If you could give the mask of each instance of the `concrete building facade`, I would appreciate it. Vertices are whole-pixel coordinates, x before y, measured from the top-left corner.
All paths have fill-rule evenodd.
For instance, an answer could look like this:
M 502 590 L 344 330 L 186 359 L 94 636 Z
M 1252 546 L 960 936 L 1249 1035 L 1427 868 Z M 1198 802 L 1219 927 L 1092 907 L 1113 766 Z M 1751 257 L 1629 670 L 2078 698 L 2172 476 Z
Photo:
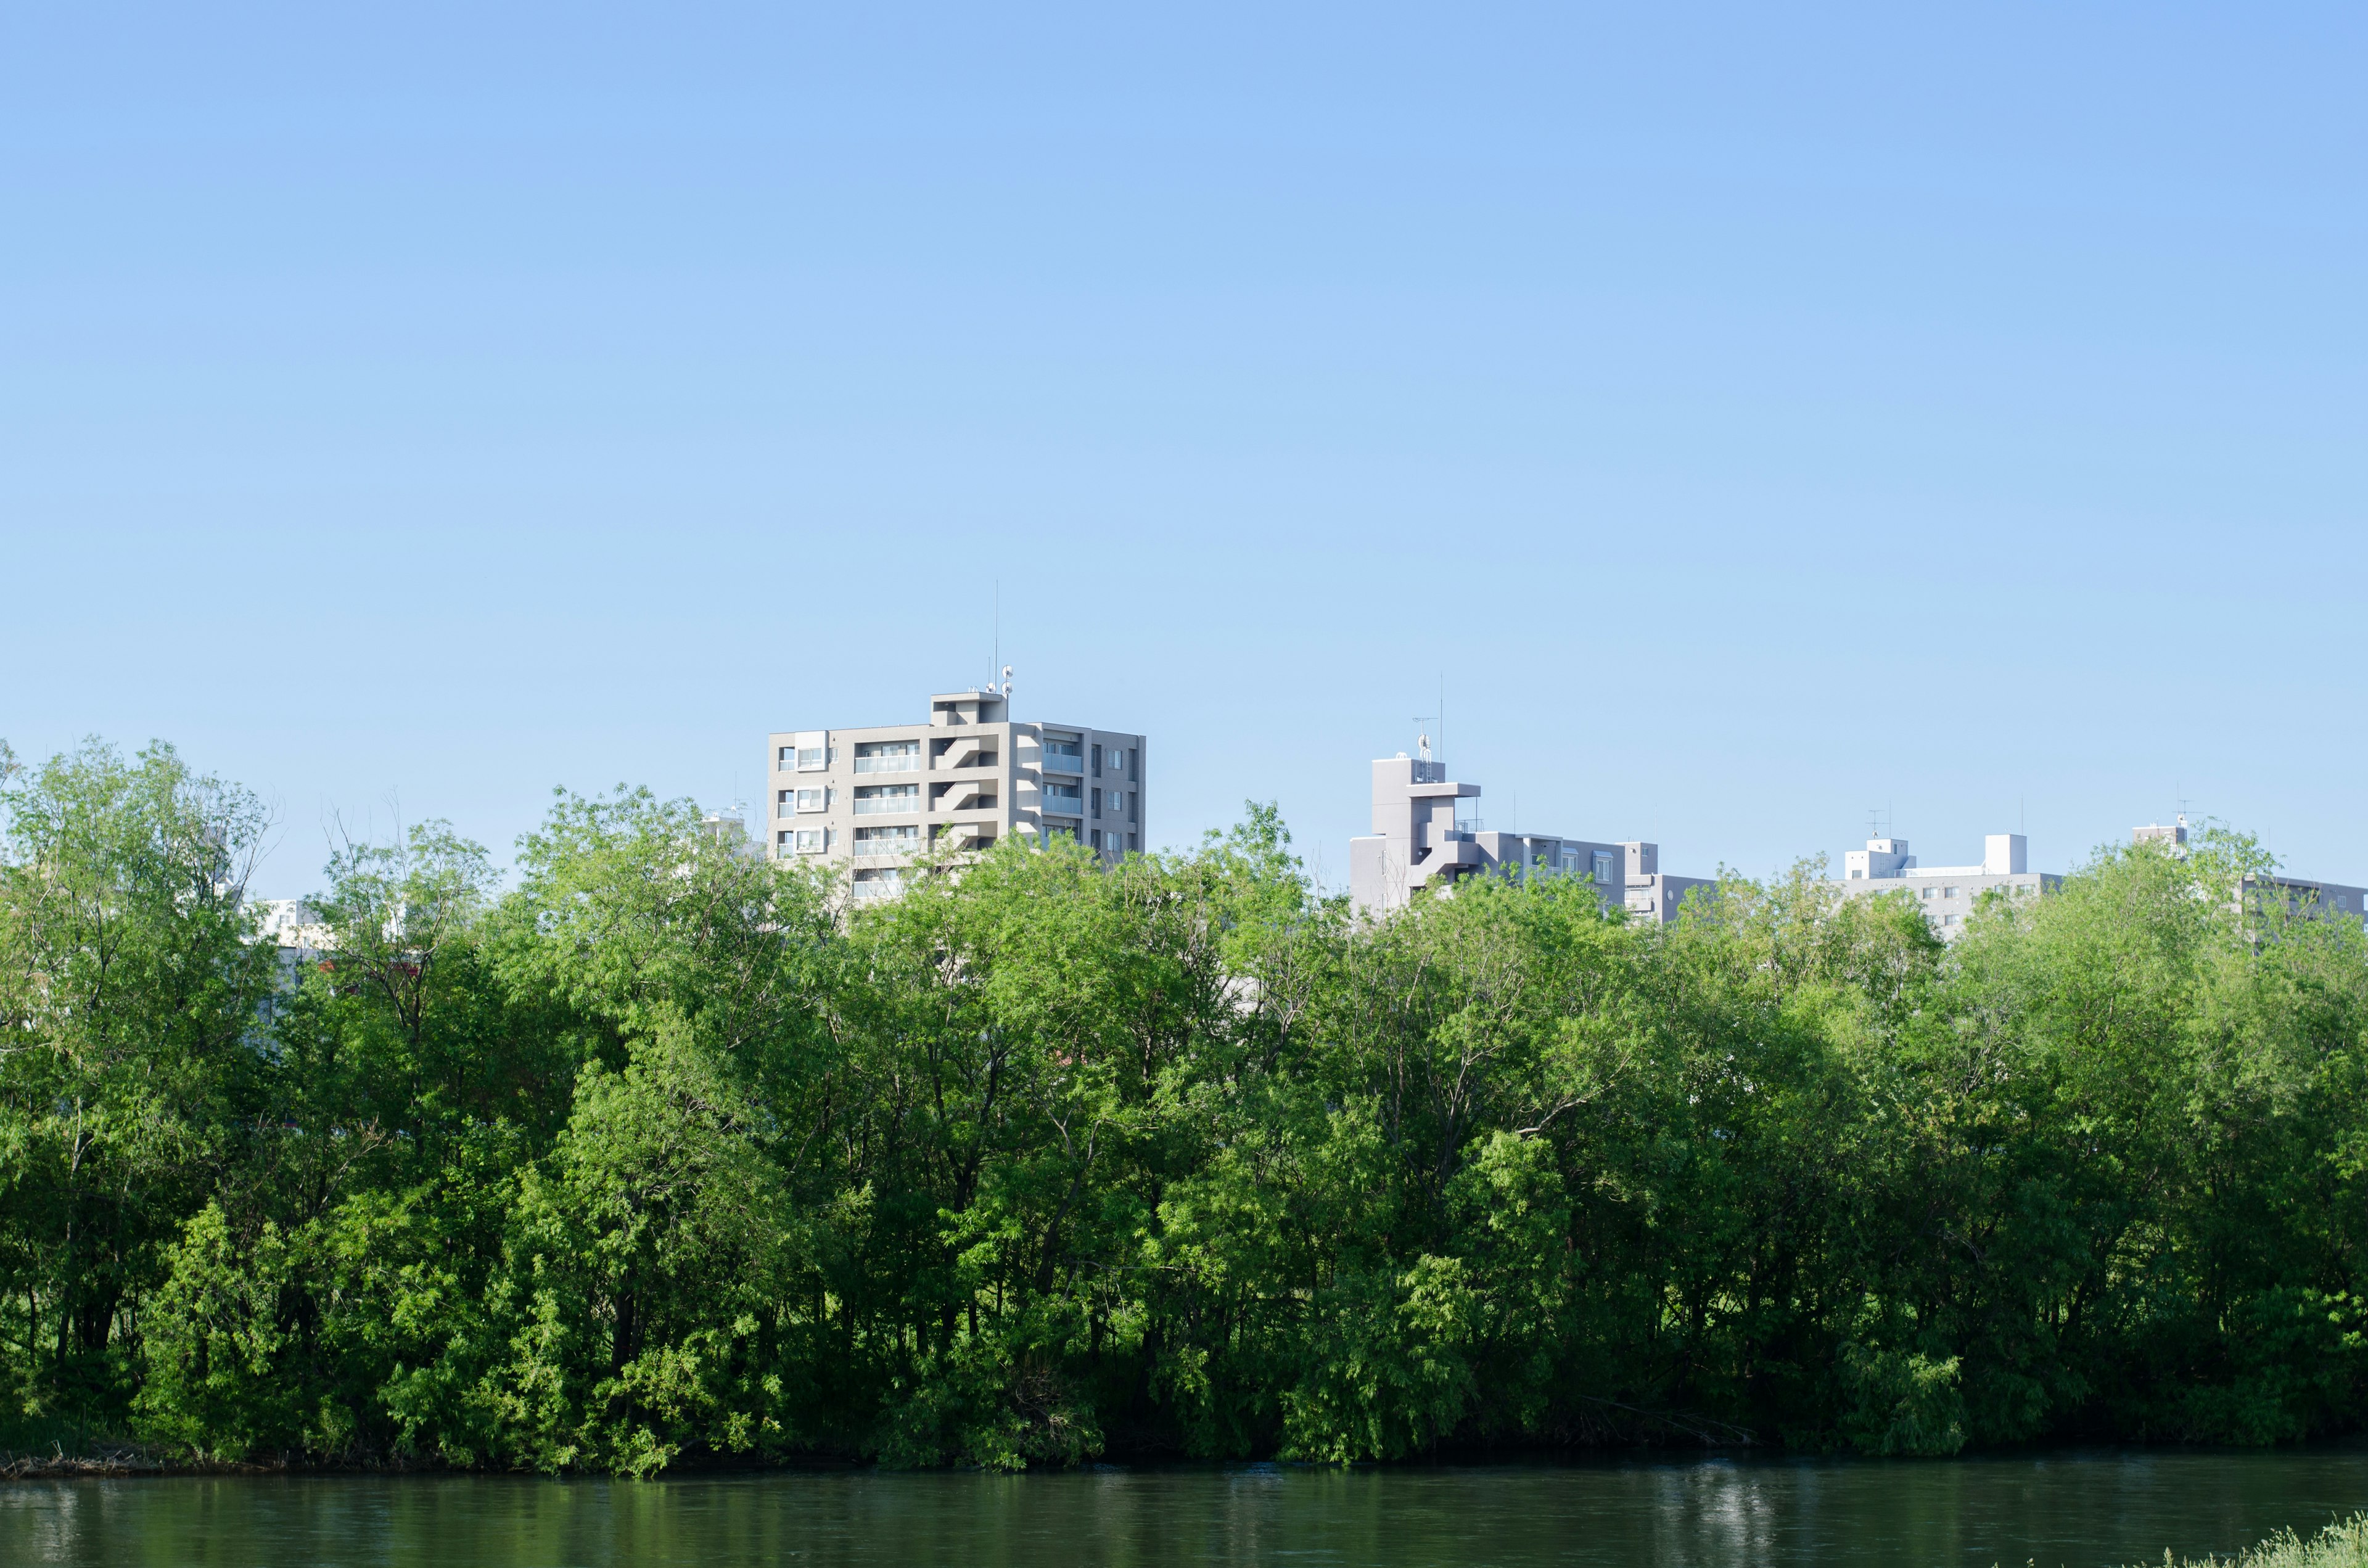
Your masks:
M 983 849 L 1004 836 L 1067 835 L 1112 860 L 1142 848 L 1147 830 L 1147 746 L 1144 735 L 1079 725 L 1012 721 L 1008 678 L 999 686 L 932 695 L 926 722 L 775 733 L 768 737 L 768 845 L 775 858 L 834 864 L 845 871 L 854 897 L 891 895 L 904 885 L 914 856 L 939 847 Z
M 1869 838 L 1865 849 L 1845 852 L 1844 878 L 1830 884 L 1846 897 L 1904 892 L 1915 900 L 1938 935 L 1950 941 L 1959 935 L 1981 894 L 2002 888 L 2010 898 L 2038 897 L 2061 884 L 2062 876 L 2029 870 L 2027 839 L 2021 834 L 1995 834 L 1985 836 L 1983 860 L 1972 865 L 1920 867 L 1904 837 Z
M 1589 841 L 1556 835 L 1491 831 L 1463 805 L 1479 800 L 1481 786 L 1448 780 L 1443 762 L 1402 755 L 1372 763 L 1372 834 L 1349 841 L 1352 906 L 1366 918 L 1378 918 L 1408 904 L 1416 895 L 1474 874 L 1493 873 L 1520 878 L 1577 876 L 1590 881 L 1604 903 L 1626 908 L 1634 916 L 1665 923 L 1675 918 L 1686 890 L 1713 884 L 1713 879 L 1675 876 L 1659 871 L 1657 845 L 1642 841 Z

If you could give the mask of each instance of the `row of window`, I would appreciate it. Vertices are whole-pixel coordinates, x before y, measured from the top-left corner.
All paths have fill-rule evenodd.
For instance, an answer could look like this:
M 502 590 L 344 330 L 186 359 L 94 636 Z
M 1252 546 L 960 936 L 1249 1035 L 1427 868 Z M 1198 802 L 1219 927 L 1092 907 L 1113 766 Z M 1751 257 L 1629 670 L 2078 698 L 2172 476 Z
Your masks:
M 916 826 L 864 828 L 855 830 L 850 849 L 858 858 L 912 856 L 919 853 L 924 840 Z M 794 855 L 826 854 L 839 844 L 838 831 L 828 828 L 781 829 L 777 835 L 777 854 L 784 859 Z M 1140 834 L 1095 829 L 1087 836 L 1092 849 L 1112 853 L 1140 850 Z M 902 876 L 896 868 L 879 869 L 859 869 L 856 875 L 858 881 Z M 971 847 L 983 848 L 994 843 L 992 835 L 973 835 L 968 841 Z M 1075 829 L 1052 828 L 1045 836 L 1079 837 Z
M 1087 748 L 1079 741 L 1047 738 L 1042 744 L 1045 765 L 1060 771 L 1090 771 L 1095 778 L 1103 777 L 1106 764 L 1110 771 L 1136 782 L 1140 778 L 1139 748 L 1094 744 Z M 853 756 L 856 773 L 917 771 L 922 766 L 921 744 L 918 739 L 858 743 Z M 778 747 L 776 767 L 778 770 L 823 771 L 838 762 L 838 747 L 790 745 Z M 993 762 L 991 752 L 984 761 Z
M 1921 898 L 1928 901 L 1938 897 L 1945 899 L 1956 899 L 1965 895 L 1964 890 L 1954 885 L 1944 885 L 1937 889 L 1928 886 L 1920 890 Z M 2000 884 L 2000 890 L 2011 895 L 2023 895 L 2034 891 L 2027 884 Z M 1975 889 L 1976 893 L 1985 890 Z

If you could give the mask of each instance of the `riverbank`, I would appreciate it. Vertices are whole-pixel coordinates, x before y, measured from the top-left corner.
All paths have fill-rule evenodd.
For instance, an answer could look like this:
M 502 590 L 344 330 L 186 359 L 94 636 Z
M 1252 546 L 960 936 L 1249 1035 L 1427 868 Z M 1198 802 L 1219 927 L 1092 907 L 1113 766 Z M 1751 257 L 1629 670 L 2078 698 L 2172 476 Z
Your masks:
M 2289 1529 L 2233 1559 L 2213 1557 L 2188 1560 L 2180 1568 L 2368 1568 L 2368 1515 L 2356 1515 L 2306 1540 Z

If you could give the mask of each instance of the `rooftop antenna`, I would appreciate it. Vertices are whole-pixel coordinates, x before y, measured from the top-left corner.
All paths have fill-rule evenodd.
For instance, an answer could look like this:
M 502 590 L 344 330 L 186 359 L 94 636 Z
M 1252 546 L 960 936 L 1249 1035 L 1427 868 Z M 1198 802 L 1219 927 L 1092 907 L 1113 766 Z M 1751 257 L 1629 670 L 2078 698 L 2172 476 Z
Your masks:
M 1879 809 L 1872 806 L 1867 808 L 1868 826 L 1868 837 L 1872 840 L 1882 836 L 1878 829 L 1881 814 Z

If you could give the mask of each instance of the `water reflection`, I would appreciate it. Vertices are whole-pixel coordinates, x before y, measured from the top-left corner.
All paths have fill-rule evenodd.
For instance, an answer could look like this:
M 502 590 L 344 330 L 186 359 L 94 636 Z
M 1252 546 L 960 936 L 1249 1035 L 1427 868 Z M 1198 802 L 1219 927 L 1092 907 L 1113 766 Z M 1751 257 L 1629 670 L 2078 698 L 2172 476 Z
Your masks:
M 656 1568 L 660 1565 L 964 1563 L 986 1568 L 1064 1562 L 1144 1568 L 1212 1562 L 1364 1565 L 1553 1563 L 1695 1568 L 1740 1564 L 2108 1564 L 2239 1547 L 2284 1524 L 2305 1528 L 2368 1506 L 2368 1448 L 2277 1453 L 2110 1453 L 1902 1463 L 1723 1460 L 1334 1471 L 1272 1465 L 1121 1469 L 1025 1477 L 852 1472 L 738 1475 L 641 1483 L 469 1477 L 231 1479 L 0 1484 L 0 1560 L 107 1568 L 299 1562 L 337 1568 Z

